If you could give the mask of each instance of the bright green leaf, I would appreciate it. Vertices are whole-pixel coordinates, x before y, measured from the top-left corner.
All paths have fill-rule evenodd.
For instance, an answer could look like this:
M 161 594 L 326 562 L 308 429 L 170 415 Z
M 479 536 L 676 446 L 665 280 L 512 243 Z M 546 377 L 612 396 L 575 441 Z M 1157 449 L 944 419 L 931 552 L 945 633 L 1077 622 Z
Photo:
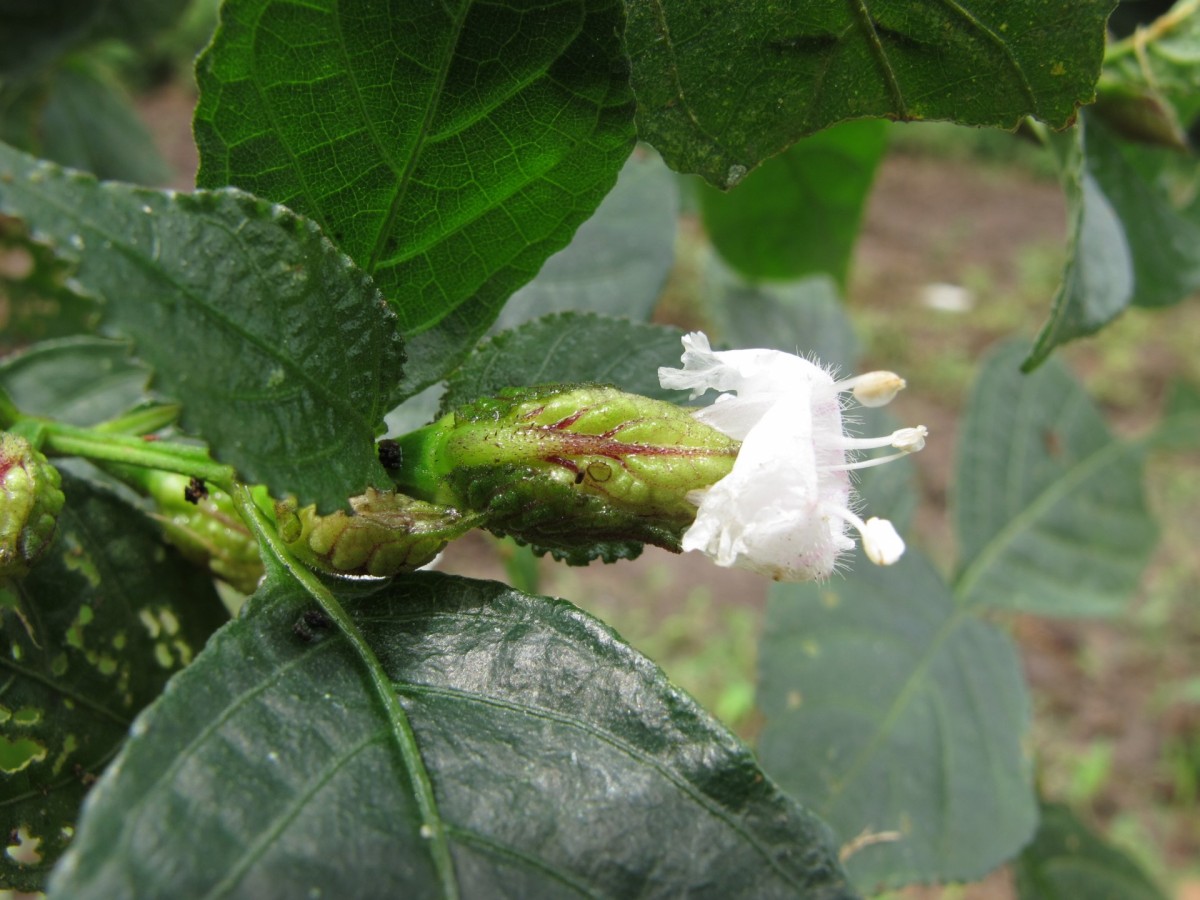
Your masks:
M 305 219 L 236 190 L 185 195 L 144 190 L 65 171 L 0 146 L 0 211 L 23 218 L 39 238 L 53 242 L 60 255 L 79 265 L 73 280 L 101 300 L 108 328 L 134 340 L 137 355 L 154 369 L 157 390 L 183 403 L 182 427 L 203 436 L 218 458 L 237 467 L 244 478 L 331 509 L 371 484 L 387 485 L 386 475 L 375 454 L 374 439 L 404 357 L 392 314 L 372 284 Z
M 760 742 L 762 764 L 782 786 L 832 825 L 844 847 L 857 848 L 845 864 L 860 889 L 930 880 L 974 880 L 1013 855 L 1031 835 L 1037 819 L 1031 769 L 1023 744 L 1031 712 L 1015 648 L 1003 633 L 954 603 L 942 579 L 919 552 L 910 548 L 898 564 L 885 568 L 872 566 L 860 552 L 850 561 L 847 576 L 825 585 L 777 585 L 772 589 L 760 654 L 760 703 L 767 720 Z
M 1093 116 L 1082 115 L 1077 129 L 1050 141 L 1060 161 L 1070 209 L 1071 239 L 1063 281 L 1053 300 L 1050 318 L 1044 325 L 1024 367 L 1027 371 L 1042 363 L 1056 346 L 1097 331 L 1132 304 L 1149 308 L 1173 304 L 1200 289 L 1200 218 L 1184 216 L 1171 205 L 1163 185 L 1148 180 L 1139 169 L 1151 158 L 1169 152 L 1121 143 Z
M 121 414 L 146 398 L 147 371 L 130 358 L 128 346 L 122 342 L 87 336 L 79 336 L 43 342 L 0 362 L 0 385 L 24 413 L 51 418 L 74 425 L 90 426 Z
M 1142 483 L 1144 449 L 1140 443 L 1114 439 L 1086 393 L 1055 360 L 1029 376 L 1018 371 L 1025 345 L 1009 344 L 990 357 L 983 367 L 971 395 L 960 437 L 955 481 L 954 514 L 960 549 L 960 570 L 954 594 L 963 604 L 985 604 L 1055 615 L 1101 615 L 1118 613 L 1127 603 L 1157 541 L 1156 525 L 1146 505 Z
M 312 603 L 293 583 L 269 583 L 139 722 L 119 762 L 97 786 L 68 858 L 56 874 L 50 895 L 82 900 L 120 895 L 394 897 L 555 897 L 800 896 L 822 900 L 850 897 L 823 825 L 772 786 L 743 746 L 607 628 L 564 602 L 527 596 L 495 584 L 424 574 L 399 579 L 371 596 L 344 600 L 399 696 L 426 771 L 405 771 L 387 711 L 347 641 L 330 627 L 300 638 L 292 627 Z M 452 885 L 436 877 L 431 849 L 441 842 L 422 834 L 412 780 L 431 788 L 452 859 Z
M 675 170 L 698 173 L 718 188 L 734 187 L 752 168 L 804 136 L 850 118 L 877 117 L 900 119 L 946 119 L 965 124 L 1013 128 L 1028 114 L 1059 128 L 1071 122 L 1078 105 L 1090 101 L 1104 51 L 1106 19 L 1114 0 L 947 0 L 914 4 L 908 0 L 858 0 L 848 3 L 776 3 L 765 0 L 728 4 L 683 0 L 630 0 L 627 40 L 632 61 L 640 137 L 654 145 Z
M 665 390 L 659 385 L 658 368 L 664 366 L 678 367 L 682 350 L 680 330 L 585 313 L 563 313 L 544 317 L 499 334 L 480 346 L 450 380 L 442 405 L 444 412 L 479 398 L 494 395 L 506 387 L 553 383 L 596 382 L 612 384 L 626 391 L 667 400 L 686 399 L 682 392 Z
M 1166 896 L 1127 855 L 1102 840 L 1089 830 L 1064 806 L 1053 804 L 1042 807 L 1040 825 L 1033 841 L 1017 859 L 1013 867 L 1017 894 L 1020 900 L 1151 900 L 1166 900 Z
M 64 473 L 65 502 L 55 543 L 26 578 L 0 586 L 0 710 L 0 744 L 30 741 L 44 748 L 21 771 L 7 772 L 0 764 L 0 818 L 7 831 L 21 826 L 39 842 L 40 863 L 22 866 L 0 851 L 0 886 L 36 891 L 66 845 L 81 802 L 93 780 L 115 754 L 137 712 L 159 694 L 170 675 L 191 661 L 227 615 L 211 584 L 160 542 L 156 529 L 144 514 L 104 489 Z
M 675 236 L 680 203 L 678 180 L 652 151 L 636 152 L 624 166 L 616 184 L 590 219 L 583 223 L 568 246 L 548 260 L 536 277 L 509 298 L 492 331 L 511 328 L 552 312 L 585 311 L 646 322 L 652 314 L 675 259 Z
M 395 309 L 408 342 L 409 362 L 396 401 L 443 376 L 487 329 L 512 291 L 532 278 L 551 253 L 563 247 L 612 186 L 633 145 L 633 107 L 620 37 L 624 13 L 619 0 L 530 0 L 508 5 L 459 0 L 444 4 L 386 2 L 367 5 L 318 0 L 300 5 L 286 0 L 232 0 L 223 6 L 221 27 L 197 68 L 201 95 L 194 122 L 201 159 L 198 183 L 205 188 L 233 184 L 307 214 L 376 281 Z
M 815 274 L 828 274 L 844 285 L 860 221 L 875 171 L 886 144 L 886 123 L 877 119 L 846 123 L 801 140 L 779 156 L 771 158 L 729 194 L 701 182 L 700 195 L 704 225 L 714 245 L 730 265 L 750 279 L 793 279 Z

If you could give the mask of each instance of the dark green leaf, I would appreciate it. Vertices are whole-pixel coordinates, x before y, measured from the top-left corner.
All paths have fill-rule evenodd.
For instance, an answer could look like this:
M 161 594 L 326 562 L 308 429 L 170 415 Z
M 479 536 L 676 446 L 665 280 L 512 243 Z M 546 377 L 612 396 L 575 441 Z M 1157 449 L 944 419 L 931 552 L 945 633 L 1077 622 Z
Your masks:
M 732 188 L 754 167 L 803 136 L 848 119 L 874 117 L 901 119 L 948 119 L 963 124 L 1011 127 L 1030 114 L 1058 128 L 1070 123 L 1078 105 L 1091 100 L 1105 45 L 1104 23 L 1114 0 L 962 0 L 958 2 L 914 3 L 907 0 L 858 0 L 848 3 L 776 3 L 765 0 L 728 4 L 679 0 L 630 0 L 627 37 L 637 98 L 639 135 L 655 146 L 674 169 L 698 173 L 717 187 Z
M 857 472 L 856 484 L 863 501 L 864 516 L 874 516 L 889 519 L 901 534 L 907 531 L 915 514 L 918 502 L 915 466 L 911 456 L 880 465 L 866 468 Z M 861 437 L 874 437 L 890 434 L 904 424 L 895 419 L 886 409 L 859 407 L 847 414 L 853 421 L 847 422 L 848 430 Z
M 36 891 L 66 845 L 81 802 L 91 783 L 116 753 L 136 713 L 160 693 L 168 677 L 200 652 L 209 634 L 227 617 L 210 580 L 195 578 L 194 570 L 160 542 L 154 527 L 142 513 L 105 490 L 64 473 L 65 504 L 54 545 L 26 578 L 0 586 L 0 613 L 5 639 L 0 658 L 0 768 L 0 822 L 39 841 L 40 862 L 22 867 L 9 854 L 0 854 L 0 885 Z
M 678 400 L 687 396 L 679 391 L 667 391 L 659 385 L 658 368 L 664 366 L 678 367 L 682 350 L 680 330 L 591 314 L 564 313 L 547 316 L 498 335 L 481 345 L 454 375 L 442 400 L 443 412 L 480 398 L 495 395 L 502 389 L 552 383 L 592 382 L 609 383 L 625 391 L 667 400 Z
M 777 585 L 772 589 L 760 655 L 760 704 L 768 721 L 759 743 L 763 765 L 783 787 L 831 823 L 843 844 L 858 848 L 846 862 L 852 878 L 861 889 L 919 881 L 976 879 L 1011 856 L 1029 839 L 1037 821 L 1031 769 L 1023 744 L 1029 719 L 1029 703 L 1014 646 L 1004 634 L 953 602 L 942 579 L 920 553 L 910 548 L 898 564 L 887 568 L 872 566 L 860 552 L 854 556 L 848 576 L 826 585 Z
M 280 496 L 289 493 L 331 509 L 368 486 L 388 484 L 372 443 L 404 357 L 392 314 L 374 286 L 306 220 L 236 190 L 181 195 L 143 190 L 67 172 L 0 146 L 0 212 L 22 216 L 40 238 L 52 242 L 63 257 L 79 265 L 73 281 L 102 300 L 106 322 L 113 331 L 134 338 L 136 354 L 155 370 L 156 388 L 183 403 L 182 425 L 205 438 L 218 458 L 237 467 L 245 480 L 266 483 Z
M 347 5 L 321 0 L 300 5 L 282 0 L 235 0 L 224 5 L 218 35 L 197 66 L 201 95 L 195 125 L 201 161 L 198 184 L 209 188 L 232 183 L 310 215 L 377 283 L 393 305 L 409 343 L 409 363 L 396 401 L 443 376 L 483 334 L 513 290 L 532 278 L 547 258 L 563 246 L 609 190 L 633 145 L 633 106 L 620 39 L 624 11 L 619 0 L 525 0 L 513 6 L 460 0 L 445 4 L 386 3 Z
M 1064 806 L 1053 804 L 1042 807 L 1040 825 L 1034 840 L 1017 859 L 1014 866 L 1016 888 L 1020 900 L 1152 900 L 1166 900 L 1166 896 L 1127 855 L 1100 839 L 1088 829 Z
M 1152 446 L 1156 449 L 1187 451 L 1200 448 L 1200 390 L 1196 386 L 1182 382 L 1177 382 L 1171 385 L 1162 419 L 1152 437 Z
M 452 858 L 461 897 L 676 897 L 680 895 L 831 898 L 851 897 L 822 825 L 768 782 L 746 749 L 607 628 L 562 601 L 525 596 L 497 584 L 423 574 L 399 579 L 370 597 L 346 602 L 400 698 L 417 740 Z M 448 897 L 451 888 L 437 880 L 413 795 L 415 773 L 404 770 L 387 713 L 347 641 L 330 628 L 302 640 L 292 626 L 311 603 L 295 584 L 271 583 L 252 600 L 248 612 L 220 632 L 201 656 L 140 721 L 118 764 L 96 789 L 70 854 L 52 884 L 52 895 L 81 899 L 119 895 L 299 897 Z
M 1127 603 L 1156 543 L 1156 525 L 1146 505 L 1142 486 L 1143 450 L 1141 443 L 1115 440 L 1084 390 L 1054 360 L 1032 375 L 1021 375 L 1018 367 L 1025 345 L 1009 344 L 990 357 L 983 367 L 970 397 L 960 439 L 955 481 L 954 514 L 960 549 L 960 572 L 955 585 L 956 598 L 967 605 L 981 603 L 1054 615 L 1100 615 L 1118 613 Z
M 69 287 L 70 266 L 58 259 L 53 248 L 31 240 L 23 223 L 0 214 L 0 353 L 36 340 L 95 330 L 99 317 L 96 304 Z
M 130 358 L 128 346 L 122 342 L 85 336 L 43 342 L 0 362 L 0 384 L 24 413 L 51 418 L 74 425 L 90 426 L 121 414 L 146 398 L 147 371 Z
M 803 139 L 778 156 L 771 158 L 734 191 L 726 194 L 704 183 L 700 185 L 704 225 L 711 239 L 726 261 L 750 279 L 791 279 L 816 274 L 828 274 L 844 284 L 861 217 L 872 181 L 886 144 L 886 123 L 878 119 L 846 123 Z
M 1050 314 L 1024 367 L 1029 371 L 1045 360 L 1057 345 L 1096 332 L 1132 304 L 1150 307 L 1170 305 L 1200 289 L 1200 221 L 1184 216 L 1174 209 L 1163 186 L 1147 180 L 1138 168 L 1157 155 L 1172 152 L 1125 144 L 1115 139 L 1095 117 L 1084 114 L 1074 132 L 1051 140 L 1058 155 L 1070 209 L 1071 244 L 1062 283 L 1053 300 Z
M 584 311 L 629 318 L 635 321 L 649 320 L 675 259 L 675 241 L 679 201 L 678 180 L 652 151 L 636 152 L 625 165 L 614 189 L 608 194 L 590 219 L 583 223 L 568 246 L 550 258 L 535 278 L 510 297 L 492 330 L 508 329 L 551 312 Z
M 112 37 L 136 44 L 144 43 L 175 22 L 187 5 L 187 0 L 25 0 L 0 0 L 0 75 L 23 76 L 52 62 L 58 56 L 88 41 Z
M 770 348 L 812 357 L 846 375 L 853 373 L 857 365 L 859 350 L 858 341 L 840 300 L 836 285 L 827 276 L 815 276 L 790 284 L 749 285 L 715 261 L 708 273 L 711 313 L 721 343 L 738 348 Z
M 38 124 L 38 142 L 34 145 L 20 148 L 63 165 L 91 172 L 99 177 L 151 185 L 165 184 L 171 180 L 172 173 L 134 109 L 128 97 L 112 76 L 79 62 L 60 67 L 49 79 Z

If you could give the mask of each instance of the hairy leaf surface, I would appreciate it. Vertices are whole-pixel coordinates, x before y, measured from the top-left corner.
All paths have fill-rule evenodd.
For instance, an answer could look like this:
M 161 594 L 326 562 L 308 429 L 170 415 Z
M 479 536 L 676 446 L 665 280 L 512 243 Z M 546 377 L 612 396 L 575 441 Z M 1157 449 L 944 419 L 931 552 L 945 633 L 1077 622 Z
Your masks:
M 209 579 L 196 577 L 195 570 L 162 543 L 147 516 L 106 490 L 64 472 L 65 503 L 54 544 L 27 577 L 0 586 L 0 781 L 0 821 L 9 829 L 24 828 L 24 840 L 35 839 L 40 861 L 23 865 L 10 853 L 0 853 L 0 886 L 36 891 L 67 844 L 82 800 L 93 781 L 115 755 L 136 713 L 159 694 L 170 675 L 191 661 L 226 615 Z
M 1056 615 L 1097 615 L 1118 613 L 1127 603 L 1156 542 L 1157 529 L 1145 501 L 1142 482 L 1144 448 L 1140 442 L 1114 440 L 1087 393 L 1054 360 L 1028 376 L 1017 369 L 1025 346 L 1010 343 L 988 358 L 971 393 L 959 443 L 953 508 L 960 549 L 960 573 L 955 584 L 955 596 L 966 605 L 980 603 Z
M 186 195 L 143 190 L 63 170 L 0 146 L 0 212 L 23 217 L 38 238 L 51 242 L 61 256 L 77 264 L 73 282 L 101 300 L 108 329 L 133 339 L 137 355 L 155 370 L 155 387 L 183 404 L 182 425 L 203 437 L 218 458 L 235 466 L 246 480 L 267 483 L 277 494 L 295 493 L 301 500 L 335 508 L 370 484 L 387 485 L 386 474 L 375 457 L 374 437 L 387 409 L 387 393 L 397 376 L 404 356 L 393 318 L 375 287 L 306 220 L 237 190 Z
M 406 772 L 396 749 L 394 728 L 359 659 L 333 628 L 299 638 L 292 627 L 311 602 L 293 582 L 270 582 L 141 719 L 119 762 L 97 788 L 70 854 L 52 884 L 52 896 L 83 898 L 170 893 L 191 896 L 463 896 L 725 896 L 850 898 L 824 827 L 767 781 L 747 750 L 608 629 L 564 602 L 526 596 L 496 584 L 422 573 L 346 603 L 399 697 L 419 747 L 425 773 Z M 423 836 L 411 780 L 427 778 L 434 792 L 436 821 Z M 439 880 L 431 858 L 437 829 L 449 843 L 452 870 Z
M 1037 819 L 1031 768 L 1023 743 L 1031 712 L 1015 648 L 1003 633 L 954 603 L 944 582 L 921 553 L 910 547 L 898 564 L 885 568 L 872 566 L 860 552 L 849 563 L 849 575 L 828 585 L 777 585 L 772 589 L 760 655 L 760 703 L 768 722 L 759 741 L 762 764 L 783 787 L 829 822 L 844 845 L 862 841 L 846 863 L 855 884 L 868 894 L 878 885 L 897 885 L 918 881 L 974 880 L 1013 855 L 1030 837 Z
M 630 0 L 627 37 L 637 98 L 639 136 L 654 145 L 675 170 L 698 173 L 717 187 L 731 188 L 762 161 L 786 148 L 800 137 L 848 119 L 878 117 L 907 120 L 946 119 L 965 124 L 1013 128 L 1030 114 L 1058 128 L 1070 123 L 1079 104 L 1090 101 L 1102 59 L 1107 15 L 1115 4 L 1110 0 L 943 0 L 916 3 L 905 0 L 855 0 L 819 3 L 779 3 L 760 0 L 730 4 L 692 0 Z
M 329 237 L 374 278 L 395 309 L 409 345 L 409 363 L 395 401 L 436 380 L 485 332 L 512 291 L 533 277 L 547 257 L 563 246 L 612 186 L 633 142 L 633 106 L 621 42 L 623 7 L 619 0 L 524 0 L 511 4 L 485 2 L 340 4 L 334 1 L 238 0 L 224 4 L 219 32 L 197 66 L 201 95 L 194 122 L 201 159 L 198 183 L 206 188 L 232 184 L 285 204 L 318 222 Z

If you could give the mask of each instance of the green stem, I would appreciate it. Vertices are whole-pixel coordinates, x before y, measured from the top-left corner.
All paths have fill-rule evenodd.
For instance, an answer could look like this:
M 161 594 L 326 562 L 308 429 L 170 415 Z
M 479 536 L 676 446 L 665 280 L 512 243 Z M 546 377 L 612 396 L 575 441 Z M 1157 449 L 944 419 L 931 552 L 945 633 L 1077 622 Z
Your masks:
M 94 432 L 133 435 L 142 435 L 154 432 L 173 424 L 179 416 L 180 405 L 157 405 L 138 410 L 114 419 L 108 420 L 93 427 Z
M 0 428 L 7 429 L 23 417 L 4 390 L 0 388 Z
M 44 422 L 43 450 L 58 455 L 67 455 L 163 470 L 196 477 L 213 484 L 229 493 L 236 479 L 236 471 L 231 467 L 213 461 L 203 447 L 168 442 L 148 441 L 140 437 L 107 433 L 94 429 L 81 428 L 56 422 Z
M 264 513 L 255 503 L 249 487 L 239 483 L 230 492 L 236 507 L 260 542 L 318 604 L 326 615 L 337 624 L 342 633 L 367 668 L 372 685 L 385 708 L 422 817 L 421 835 L 429 841 L 431 855 L 442 886 L 443 898 L 453 900 L 458 897 L 458 885 L 444 823 L 441 818 L 433 788 L 408 716 L 401 705 L 394 685 L 353 620 L 330 590 L 305 566 L 292 555 Z

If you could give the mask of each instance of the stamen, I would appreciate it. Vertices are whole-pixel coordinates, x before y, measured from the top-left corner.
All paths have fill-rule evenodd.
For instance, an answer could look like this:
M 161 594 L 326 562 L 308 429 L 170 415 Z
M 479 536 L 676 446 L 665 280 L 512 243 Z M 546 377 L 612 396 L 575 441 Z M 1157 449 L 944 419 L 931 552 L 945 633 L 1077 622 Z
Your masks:
M 905 551 L 905 543 L 889 520 L 873 517 L 864 522 L 855 514 L 844 508 L 826 506 L 826 510 L 841 518 L 858 530 L 861 536 L 863 549 L 870 561 L 878 565 L 891 565 L 898 561 Z
M 889 403 L 906 385 L 905 380 L 893 372 L 885 371 L 874 371 L 837 382 L 834 387 L 838 392 L 852 391 L 857 401 L 862 405 L 868 407 L 880 407 Z
M 843 436 L 837 445 L 843 449 L 852 450 L 876 449 L 890 446 L 906 452 L 915 452 L 923 448 L 928 432 L 924 425 L 913 428 L 902 428 L 889 435 L 873 438 L 855 438 L 848 436 Z

